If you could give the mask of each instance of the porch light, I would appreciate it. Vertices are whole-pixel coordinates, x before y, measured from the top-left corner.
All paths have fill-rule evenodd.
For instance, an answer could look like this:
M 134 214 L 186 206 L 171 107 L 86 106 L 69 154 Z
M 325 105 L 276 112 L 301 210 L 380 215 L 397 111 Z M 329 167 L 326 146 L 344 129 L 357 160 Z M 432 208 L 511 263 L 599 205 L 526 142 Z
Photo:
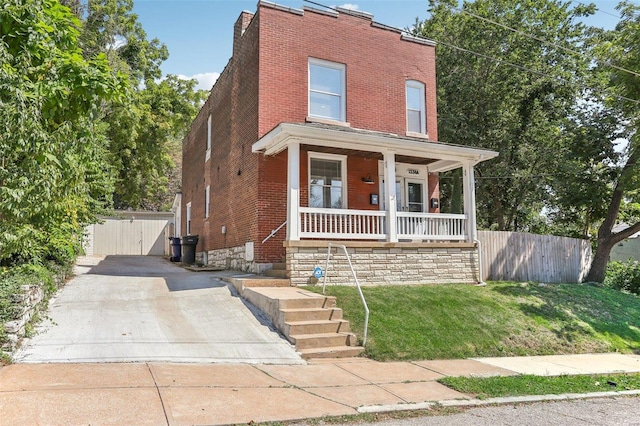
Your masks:
M 366 176 L 361 178 L 362 181 L 367 184 L 374 184 L 375 182 L 373 178 L 372 178 L 370 173 L 369 172 Z

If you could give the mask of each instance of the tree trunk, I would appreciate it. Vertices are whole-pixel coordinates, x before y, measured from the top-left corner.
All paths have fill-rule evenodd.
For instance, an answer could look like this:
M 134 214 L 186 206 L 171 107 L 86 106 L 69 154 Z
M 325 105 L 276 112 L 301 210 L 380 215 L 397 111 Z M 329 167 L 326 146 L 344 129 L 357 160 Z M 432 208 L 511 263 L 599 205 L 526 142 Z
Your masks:
M 583 281 L 588 282 L 596 282 L 600 283 L 604 281 L 607 266 L 611 249 L 615 243 L 611 243 L 611 237 L 604 240 L 598 240 L 597 248 L 591 264 L 589 272 Z
M 584 281 L 591 282 L 603 282 L 605 277 L 606 269 L 611 249 L 616 243 L 632 235 L 640 230 L 640 221 L 619 232 L 615 233 L 611 232 L 618 217 L 622 200 L 624 196 L 625 186 L 630 179 L 630 175 L 635 172 L 635 166 L 638 160 L 640 154 L 640 150 L 632 150 L 631 154 L 623 168 L 615 188 L 613 192 L 606 216 L 598 231 L 597 249 L 588 274 Z

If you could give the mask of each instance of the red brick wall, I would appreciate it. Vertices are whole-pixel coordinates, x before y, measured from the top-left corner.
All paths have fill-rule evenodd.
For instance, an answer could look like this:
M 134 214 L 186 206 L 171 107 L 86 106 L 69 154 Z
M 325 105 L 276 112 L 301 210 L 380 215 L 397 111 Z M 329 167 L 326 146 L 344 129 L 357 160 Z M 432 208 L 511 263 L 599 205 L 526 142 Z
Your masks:
M 401 40 L 399 33 L 372 27 L 371 21 L 344 14 L 336 18 L 308 11 L 303 16 L 261 5 L 253 18 L 246 14 L 241 15 L 235 27 L 234 55 L 220 77 L 183 142 L 183 216 L 186 222 L 186 203 L 192 202 L 192 233 L 201 235 L 197 251 L 210 250 L 241 245 L 248 241 L 254 241 L 255 260 L 260 263 L 281 261 L 284 252 L 282 244 L 286 234 L 286 227 L 264 245 L 260 242 L 286 219 L 287 189 L 287 151 L 271 157 L 251 153 L 251 145 L 281 122 L 304 122 L 308 114 L 307 87 L 309 57 L 346 64 L 346 118 L 352 127 L 403 134 L 406 130 L 405 105 L 405 81 L 409 79 L 425 82 L 426 88 L 427 130 L 431 140 L 437 140 L 435 70 L 435 51 L 434 47 Z M 351 156 L 347 163 L 348 207 L 355 209 L 379 209 L 369 203 L 370 193 L 378 193 L 377 160 Z M 307 152 L 301 149 L 301 206 L 308 204 Z M 211 159 L 205 163 L 207 119 L 210 112 L 213 118 L 212 146 Z M 204 219 L 204 187 L 211 185 L 210 219 Z M 360 179 L 370 173 L 376 181 L 376 185 L 367 185 Z M 437 180 L 430 180 L 429 192 L 437 193 Z M 226 236 L 221 233 L 222 225 L 227 227 Z M 242 27 L 247 25 L 246 31 L 240 36 Z M 181 231 L 186 234 L 186 223 Z
M 405 80 L 421 80 L 426 87 L 427 130 L 431 140 L 437 140 L 435 68 L 435 47 L 400 40 L 400 33 L 372 27 L 370 21 L 344 14 L 336 18 L 308 11 L 302 16 L 266 7 L 260 7 L 260 93 L 259 136 L 263 135 L 282 122 L 304 122 L 308 114 L 308 61 L 310 57 L 346 64 L 346 119 L 352 127 L 388 132 L 404 135 L 406 131 L 405 98 Z M 286 180 L 287 152 L 282 152 L 275 158 L 261 161 L 261 209 L 258 234 L 266 236 L 286 219 Z M 379 209 L 370 203 L 370 193 L 379 193 L 378 160 L 349 156 L 347 163 L 348 207 L 352 209 Z M 279 234 L 255 250 L 265 262 L 280 261 L 283 252 L 282 245 L 286 235 L 284 228 Z M 300 166 L 301 174 L 300 202 L 302 206 L 308 205 L 308 166 L 307 151 L 301 150 Z M 429 180 L 429 196 L 438 194 L 437 178 Z M 360 180 L 369 173 L 376 181 L 376 185 L 367 185 Z
M 427 129 L 431 140 L 437 140 L 435 68 L 435 47 L 402 40 L 399 33 L 370 26 L 372 21 L 341 13 L 337 18 L 307 11 L 302 16 L 262 6 L 259 10 L 261 18 L 260 38 L 261 42 L 260 61 L 260 104 L 259 135 L 263 135 L 281 122 L 303 122 L 308 114 L 308 61 L 310 57 L 346 64 L 346 119 L 353 127 L 395 133 L 403 136 L 406 132 L 405 97 L 405 80 L 418 80 L 426 84 Z
M 220 76 L 183 142 L 183 170 L 182 174 L 183 216 L 186 222 L 186 203 L 192 202 L 192 233 L 200 235 L 197 251 L 209 250 L 237 246 L 256 239 L 258 217 L 257 198 L 258 165 L 260 157 L 251 153 L 251 146 L 258 138 L 257 118 L 258 114 L 258 17 L 254 18 L 244 34 L 234 45 L 234 56 Z M 212 137 L 211 158 L 205 162 L 207 134 L 207 118 L 210 113 L 212 117 Z M 211 185 L 210 218 L 204 219 L 205 189 L 207 185 Z M 246 24 L 249 20 L 245 14 L 239 18 Z M 226 226 L 226 235 L 221 232 L 222 226 Z M 183 232 L 186 232 L 186 224 L 182 224 Z

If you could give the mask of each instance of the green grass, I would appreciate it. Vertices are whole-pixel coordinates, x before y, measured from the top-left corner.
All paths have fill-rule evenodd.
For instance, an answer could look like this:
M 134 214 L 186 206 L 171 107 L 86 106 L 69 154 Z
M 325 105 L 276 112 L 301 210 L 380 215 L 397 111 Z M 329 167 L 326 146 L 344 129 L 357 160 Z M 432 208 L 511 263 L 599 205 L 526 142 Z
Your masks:
M 371 312 L 366 353 L 369 358 L 383 361 L 392 360 L 449 359 L 482 356 L 506 356 L 601 352 L 640 353 L 640 297 L 606 288 L 579 284 L 529 284 L 502 282 L 480 287 L 465 285 L 441 285 L 364 287 L 363 291 Z M 327 286 L 327 295 L 334 295 L 356 334 L 362 338 L 364 322 L 364 312 L 355 286 Z M 321 287 L 313 286 L 306 289 L 321 292 Z
M 437 380 L 441 383 L 460 392 L 474 396 L 480 399 L 499 397 L 530 395 L 540 395 L 574 393 L 583 393 L 611 391 L 636 390 L 640 389 L 640 374 L 612 374 L 610 375 L 570 375 L 546 377 L 527 375 L 481 378 L 459 377 L 448 377 Z

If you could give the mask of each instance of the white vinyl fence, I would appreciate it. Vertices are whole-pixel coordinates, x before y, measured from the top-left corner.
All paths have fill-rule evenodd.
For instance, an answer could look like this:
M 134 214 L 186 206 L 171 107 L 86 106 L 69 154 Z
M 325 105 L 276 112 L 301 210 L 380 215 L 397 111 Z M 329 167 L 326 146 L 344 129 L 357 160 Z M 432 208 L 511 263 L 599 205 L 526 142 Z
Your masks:
M 590 242 L 586 240 L 546 235 L 499 231 L 478 231 L 478 238 L 481 243 L 481 252 L 484 280 L 517 281 L 529 281 L 555 283 L 560 282 L 570 283 L 581 282 L 588 272 L 592 257 Z

